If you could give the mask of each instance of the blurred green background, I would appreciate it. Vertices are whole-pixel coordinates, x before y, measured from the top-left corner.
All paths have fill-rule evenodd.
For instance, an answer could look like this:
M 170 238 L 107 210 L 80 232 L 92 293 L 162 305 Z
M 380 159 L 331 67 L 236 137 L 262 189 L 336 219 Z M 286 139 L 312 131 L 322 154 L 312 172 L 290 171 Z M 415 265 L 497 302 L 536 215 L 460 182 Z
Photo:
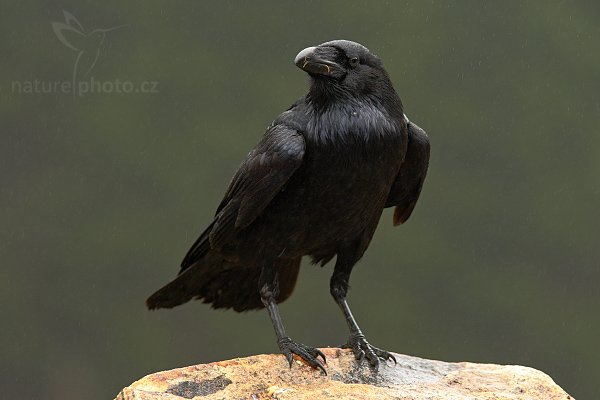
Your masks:
M 148 312 L 143 305 L 146 296 L 175 276 L 182 256 L 212 216 L 233 172 L 273 119 L 307 90 L 307 76 L 292 64 L 299 49 L 339 37 L 361 42 L 382 58 L 411 119 L 428 131 L 432 145 L 430 172 L 421 199 L 409 223 L 394 230 L 387 210 L 369 250 L 354 271 L 349 301 L 370 342 L 385 349 L 439 360 L 521 364 L 541 369 L 578 399 L 596 399 L 600 390 L 600 293 L 599 209 L 600 192 L 600 3 L 594 1 L 506 2 L 477 1 L 324 2 L 132 2 L 26 1 L 6 0 L 0 6 L 0 255 L 0 383 L 3 397 L 29 399 L 109 399 L 134 380 L 154 371 L 247 355 L 278 351 L 266 312 L 239 313 L 212 310 L 197 301 L 169 311 Z M 348 337 L 345 324 L 327 289 L 332 265 L 322 268 L 305 265 L 295 295 L 281 307 L 289 335 L 303 343 L 336 347 Z M 78 52 L 66 46 L 53 31 L 51 22 L 65 23 L 64 9 L 74 16 L 85 33 L 125 25 L 106 34 L 102 43 L 85 42 L 86 57 L 99 53 L 95 65 L 81 81 L 157 83 L 153 92 L 119 93 L 107 86 L 99 93 L 77 94 L 26 89 L 27 82 L 70 82 Z

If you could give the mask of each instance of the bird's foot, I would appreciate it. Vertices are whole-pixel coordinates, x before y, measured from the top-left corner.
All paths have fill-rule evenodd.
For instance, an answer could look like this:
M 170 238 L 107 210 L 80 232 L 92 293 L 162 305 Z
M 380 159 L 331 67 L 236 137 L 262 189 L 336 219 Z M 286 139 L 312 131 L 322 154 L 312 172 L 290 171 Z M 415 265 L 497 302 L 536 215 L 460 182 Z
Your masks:
M 318 357 L 320 356 L 326 364 L 326 357 L 319 349 L 304 345 L 293 341 L 288 337 L 285 337 L 277 341 L 281 351 L 286 357 L 291 368 L 293 364 L 293 353 L 300 357 L 312 367 L 320 369 L 326 376 L 327 374 L 325 369 Z
M 389 352 L 375 347 L 368 343 L 363 334 L 358 334 L 349 336 L 348 342 L 341 348 L 349 348 L 353 350 L 356 360 L 361 361 L 365 358 L 374 370 L 378 370 L 379 366 L 380 358 L 386 361 L 391 360 L 396 364 L 397 362 L 394 356 Z

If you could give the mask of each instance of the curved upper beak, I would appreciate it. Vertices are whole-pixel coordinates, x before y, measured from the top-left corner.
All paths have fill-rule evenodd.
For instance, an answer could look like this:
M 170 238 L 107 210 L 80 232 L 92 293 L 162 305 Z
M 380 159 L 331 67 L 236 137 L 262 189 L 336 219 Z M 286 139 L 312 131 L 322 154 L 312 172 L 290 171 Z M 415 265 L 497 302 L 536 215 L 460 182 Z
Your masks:
M 298 54 L 295 58 L 294 63 L 300 68 L 309 73 L 331 76 L 335 71 L 341 67 L 338 64 L 332 61 L 328 60 L 320 54 L 320 47 L 308 47 L 298 53 Z

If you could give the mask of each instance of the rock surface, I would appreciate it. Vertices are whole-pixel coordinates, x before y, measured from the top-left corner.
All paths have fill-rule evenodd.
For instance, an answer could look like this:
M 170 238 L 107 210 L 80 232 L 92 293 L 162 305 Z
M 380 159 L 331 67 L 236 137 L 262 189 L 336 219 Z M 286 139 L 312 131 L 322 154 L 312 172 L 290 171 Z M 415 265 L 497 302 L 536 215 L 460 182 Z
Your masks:
M 251 400 L 266 399 L 346 399 L 369 400 L 373 399 L 436 400 L 522 400 L 566 400 L 573 399 L 545 374 L 537 370 L 521 366 L 503 366 L 491 364 L 449 363 L 396 354 L 397 364 L 382 362 L 378 373 L 374 373 L 365 363 L 358 365 L 350 351 L 334 348 L 325 348 L 327 376 L 297 360 L 291 370 L 282 355 L 260 355 L 182 368 L 151 374 L 125 388 L 117 395 L 116 400 L 247 399 Z

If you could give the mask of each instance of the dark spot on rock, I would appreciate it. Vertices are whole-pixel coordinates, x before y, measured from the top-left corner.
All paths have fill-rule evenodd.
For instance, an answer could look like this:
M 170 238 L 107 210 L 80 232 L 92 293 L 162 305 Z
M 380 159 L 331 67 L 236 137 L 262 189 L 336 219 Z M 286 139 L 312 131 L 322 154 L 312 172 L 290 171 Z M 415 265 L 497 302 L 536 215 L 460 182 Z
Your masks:
M 185 381 L 171 387 L 165 392 L 177 396 L 189 399 L 198 396 L 206 396 L 217 392 L 223 389 L 233 382 L 222 375 L 215 378 L 201 381 Z
M 379 386 L 382 382 L 383 378 L 374 371 L 367 366 L 364 365 L 367 363 L 361 363 L 359 364 L 355 364 L 351 370 L 346 373 L 342 374 L 337 373 L 332 376 L 332 380 L 339 381 L 346 384 L 367 384 L 375 386 Z

